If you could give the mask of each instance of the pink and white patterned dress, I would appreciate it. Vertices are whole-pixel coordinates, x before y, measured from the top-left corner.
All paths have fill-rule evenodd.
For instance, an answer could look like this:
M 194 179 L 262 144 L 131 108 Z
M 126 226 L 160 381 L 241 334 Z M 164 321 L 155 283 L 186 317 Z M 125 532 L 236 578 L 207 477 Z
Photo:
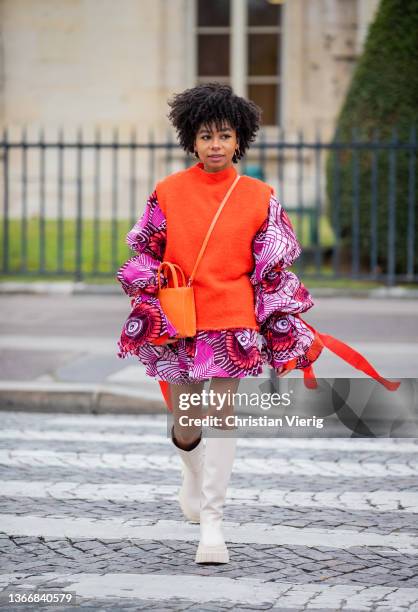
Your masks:
M 296 368 L 305 369 L 313 363 L 305 356 L 314 341 L 314 333 L 297 315 L 306 311 L 314 305 L 311 295 L 297 276 L 288 269 L 301 252 L 301 247 L 295 235 L 289 218 L 277 197 L 271 195 L 266 219 L 253 238 L 252 248 L 255 265 L 250 277 L 254 290 L 254 304 L 256 319 L 261 329 L 237 328 L 218 330 L 198 330 L 196 336 L 180 339 L 173 343 L 159 346 L 147 341 L 151 334 L 175 336 L 176 330 L 161 309 L 157 296 L 158 286 L 156 276 L 158 267 L 164 256 L 167 224 L 155 190 L 147 200 L 144 212 L 126 236 L 126 242 L 136 254 L 121 266 L 116 277 L 131 300 L 132 311 L 124 325 L 118 343 L 118 357 L 123 358 L 133 354 L 146 368 L 146 374 L 156 380 L 180 384 L 197 382 L 215 377 L 243 378 L 262 374 L 265 365 L 280 371 L 285 362 L 296 359 Z

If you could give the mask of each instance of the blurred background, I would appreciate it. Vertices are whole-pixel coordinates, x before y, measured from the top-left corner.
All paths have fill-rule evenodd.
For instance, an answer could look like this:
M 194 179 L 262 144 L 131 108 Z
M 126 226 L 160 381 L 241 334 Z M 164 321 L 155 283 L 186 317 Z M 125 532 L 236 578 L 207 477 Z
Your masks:
M 131 255 L 123 237 L 143 211 L 146 197 L 162 177 L 196 162 L 176 145 L 176 136 L 167 119 L 167 98 L 189 86 L 213 80 L 230 84 L 236 93 L 250 98 L 262 108 L 263 120 L 259 138 L 236 169 L 271 183 L 289 214 L 304 250 L 294 267 L 312 286 L 377 288 L 380 284 L 417 286 L 416 136 L 417 96 L 417 10 L 415 1 L 374 0 L 119 0 L 1 0 L 0 80 L 2 228 L 2 280 L 69 280 L 114 284 L 117 267 Z
M 306 313 L 306 320 L 322 333 L 330 333 L 357 348 L 385 377 L 417 377 L 418 349 L 418 238 L 416 130 L 418 90 L 418 4 L 413 0 L 135 0 L 0 0 L 0 148 L 1 248 L 0 371 L 1 406 L 47 406 L 54 409 L 109 410 L 162 408 L 160 390 L 134 359 L 117 359 L 119 336 L 131 306 L 116 277 L 117 269 L 134 254 L 125 243 L 126 234 L 143 212 L 146 200 L 160 178 L 197 162 L 181 150 L 167 116 L 172 95 L 204 81 L 229 83 L 237 94 L 252 98 L 263 110 L 261 131 L 237 170 L 271 184 L 290 217 L 304 251 L 291 267 L 312 293 L 315 307 Z M 316 376 L 365 376 L 325 350 L 315 365 Z

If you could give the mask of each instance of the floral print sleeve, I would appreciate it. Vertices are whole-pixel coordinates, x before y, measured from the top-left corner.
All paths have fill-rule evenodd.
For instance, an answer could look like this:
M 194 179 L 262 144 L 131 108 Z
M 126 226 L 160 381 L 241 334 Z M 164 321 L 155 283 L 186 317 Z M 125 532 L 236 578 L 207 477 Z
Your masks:
M 129 354 L 137 354 L 139 348 L 147 341 L 167 335 L 172 338 L 176 333 L 176 329 L 167 318 L 161 308 L 157 295 L 158 288 L 157 273 L 158 267 L 163 258 L 166 242 L 166 220 L 164 214 L 159 205 L 156 190 L 147 199 L 144 213 L 137 221 L 126 236 L 126 243 L 136 254 L 123 264 L 119 269 L 116 276 L 126 294 L 133 298 L 131 302 L 132 309 L 130 315 L 124 325 L 118 345 L 120 349 L 118 356 L 123 358 Z M 162 286 L 166 285 L 166 279 L 162 277 Z
M 302 369 L 309 366 L 319 355 L 309 350 L 314 341 L 314 334 L 298 315 L 306 311 L 313 306 L 312 296 L 297 276 L 287 269 L 301 253 L 301 247 L 295 235 L 290 219 L 277 197 L 273 193 L 270 198 L 268 215 L 253 239 L 253 251 L 255 266 L 250 276 L 255 295 L 255 312 L 263 342 L 264 358 L 269 365 L 279 371 L 288 362 L 295 360 L 294 367 Z
M 143 215 L 139 218 L 126 236 L 125 243 L 137 254 L 121 266 L 117 273 L 117 277 L 127 295 L 133 296 L 140 292 L 154 296 L 158 290 L 156 276 L 158 266 L 162 260 L 166 242 L 166 220 L 158 202 L 156 191 L 147 200 Z

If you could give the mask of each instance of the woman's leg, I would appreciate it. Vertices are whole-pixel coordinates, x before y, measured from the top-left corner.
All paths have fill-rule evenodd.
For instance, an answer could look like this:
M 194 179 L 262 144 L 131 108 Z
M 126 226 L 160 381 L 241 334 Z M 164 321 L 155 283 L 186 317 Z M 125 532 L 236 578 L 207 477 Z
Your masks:
M 170 394 L 173 411 L 174 425 L 174 433 L 175 439 L 179 447 L 185 450 L 191 450 L 197 443 L 201 436 L 202 431 L 201 427 L 193 424 L 189 425 L 182 425 L 180 422 L 180 417 L 185 416 L 192 418 L 200 418 L 202 415 L 202 404 L 201 400 L 195 405 L 190 403 L 190 394 L 197 393 L 201 395 L 204 385 L 204 381 L 191 384 L 170 384 Z M 187 404 L 189 407 L 185 410 L 180 408 L 182 398 L 187 400 Z M 188 398 L 182 397 L 182 394 L 188 394 Z
M 208 414 L 219 418 L 219 424 L 213 426 L 222 429 L 235 429 L 234 427 L 226 424 L 226 417 L 234 415 L 234 409 L 233 394 L 237 392 L 240 381 L 240 378 L 229 378 L 213 377 L 211 381 L 210 391 L 214 392 L 217 405 L 209 407 Z M 220 410 L 217 409 L 219 406 Z
M 234 460 L 237 439 L 236 435 L 231 437 L 219 436 L 217 437 L 207 437 L 203 470 L 200 504 L 200 539 L 195 559 L 195 563 L 229 563 L 229 553 L 225 543 L 222 529 L 223 509 L 225 498 Z M 220 429 L 237 429 L 225 422 L 226 417 L 234 413 L 234 403 L 232 395 L 238 389 L 239 379 L 225 378 L 212 378 L 211 389 L 222 396 L 220 397 L 215 395 L 216 405 L 210 407 L 209 414 L 219 417 L 220 423 L 213 426 Z M 221 410 L 216 410 L 217 406 L 222 406 Z
M 181 410 L 182 400 L 187 400 L 187 405 L 189 405 L 190 396 L 182 397 L 183 394 L 201 393 L 205 382 L 194 384 L 170 384 L 170 394 L 173 411 L 174 423 L 171 432 L 172 441 L 183 463 L 183 481 L 178 497 L 179 504 L 186 519 L 195 522 L 200 522 L 200 501 L 204 455 L 204 445 L 201 428 L 194 425 L 181 425 L 179 421 L 181 416 L 196 417 L 201 417 L 201 402 L 197 402 L 198 405 L 192 405 L 186 410 Z

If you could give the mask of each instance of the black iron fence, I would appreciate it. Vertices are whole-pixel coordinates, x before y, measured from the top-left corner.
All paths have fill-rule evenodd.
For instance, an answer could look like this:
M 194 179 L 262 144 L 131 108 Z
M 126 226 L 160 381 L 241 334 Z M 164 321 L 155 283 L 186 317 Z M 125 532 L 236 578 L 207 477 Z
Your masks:
M 165 142 L 155 142 L 152 133 L 146 142 L 139 142 L 134 131 L 126 142 L 120 141 L 117 129 L 109 141 L 103 142 L 99 131 L 87 142 L 80 129 L 74 141 L 65 140 L 61 131 L 56 139 L 46 139 L 42 130 L 35 140 L 28 139 L 25 131 L 19 140 L 11 140 L 6 129 L 0 143 L 3 213 L 0 231 L 2 248 L 1 277 L 54 277 L 93 280 L 114 278 L 118 268 L 132 253 L 125 244 L 125 235 L 140 215 L 147 195 L 153 192 L 157 179 L 198 161 L 193 157 L 184 155 L 169 134 Z M 269 142 L 263 132 L 237 170 L 267 181 L 273 186 L 290 217 L 303 250 L 293 268 L 305 278 L 336 279 L 346 278 L 374 280 L 389 284 L 418 281 L 416 178 L 417 172 L 416 131 L 413 125 L 406 139 L 400 140 L 396 128 L 389 140 L 381 141 L 377 132 L 367 140 L 359 138 L 353 128 L 351 140 L 342 142 L 338 136 L 331 142 L 322 142 L 319 135 L 311 142 L 305 141 L 301 132 L 296 141 L 287 140 L 284 134 L 275 142 Z

